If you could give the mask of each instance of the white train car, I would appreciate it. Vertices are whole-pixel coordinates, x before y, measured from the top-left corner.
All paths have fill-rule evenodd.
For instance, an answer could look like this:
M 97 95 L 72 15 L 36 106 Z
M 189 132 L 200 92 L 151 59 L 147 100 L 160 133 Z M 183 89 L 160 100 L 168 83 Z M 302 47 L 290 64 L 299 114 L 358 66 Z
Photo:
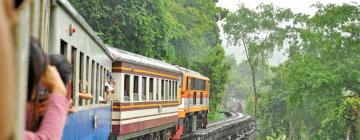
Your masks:
M 171 133 L 170 129 L 175 129 L 175 123 L 178 118 L 178 112 L 179 99 L 178 91 L 180 71 L 176 66 L 164 62 L 128 52 L 122 50 L 109 47 L 109 49 L 114 58 L 112 69 L 114 78 L 118 86 L 115 91 L 115 96 L 112 105 L 112 138 L 117 139 L 127 139 L 136 137 L 142 139 L 152 139 L 159 138 L 164 139 L 167 132 Z

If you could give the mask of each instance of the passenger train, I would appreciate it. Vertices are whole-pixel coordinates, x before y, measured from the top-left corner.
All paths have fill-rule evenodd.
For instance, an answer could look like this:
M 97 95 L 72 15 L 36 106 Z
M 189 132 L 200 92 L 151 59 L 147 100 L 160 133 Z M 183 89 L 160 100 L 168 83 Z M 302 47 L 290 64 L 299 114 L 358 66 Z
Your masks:
M 27 68 L 26 57 L 28 53 L 29 38 L 34 37 L 40 41 L 45 52 L 53 54 L 60 54 L 66 57 L 71 62 L 73 69 L 70 92 L 76 112 L 68 115 L 63 134 L 62 139 L 66 140 L 73 139 L 178 139 L 183 135 L 199 129 L 206 128 L 209 108 L 210 83 L 209 78 L 195 71 L 158 60 L 135 54 L 106 45 L 96 34 L 88 24 L 67 0 L 29 0 L 22 3 L 18 10 L 20 20 L 15 30 L 17 64 L 17 71 L 21 71 L 16 80 L 20 87 L 26 86 L 27 73 L 21 70 Z M 99 102 L 105 95 L 105 83 L 109 80 L 115 81 L 114 93 L 110 97 L 111 101 L 105 104 Z M 17 134 L 14 139 L 22 139 L 24 113 L 17 113 L 16 124 Z M 26 91 L 19 89 L 16 94 L 20 97 L 17 101 L 22 106 L 24 102 Z M 94 99 L 84 99 L 78 96 L 78 92 L 85 92 L 92 95 Z M 24 108 L 18 107 L 19 112 L 24 112 Z

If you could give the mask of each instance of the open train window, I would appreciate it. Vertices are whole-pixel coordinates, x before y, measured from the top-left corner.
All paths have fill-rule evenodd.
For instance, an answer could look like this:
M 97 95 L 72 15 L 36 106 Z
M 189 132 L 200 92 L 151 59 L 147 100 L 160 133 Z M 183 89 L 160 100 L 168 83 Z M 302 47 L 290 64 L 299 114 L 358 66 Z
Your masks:
M 95 80 L 96 78 L 95 82 L 96 80 L 95 85 L 95 94 L 94 92 L 95 98 L 95 103 L 99 103 L 99 88 L 100 84 L 99 77 L 99 65 L 97 62 L 96 66 L 95 75 Z
M 139 76 L 134 76 L 133 87 L 133 101 L 139 101 Z
M 175 86 L 176 81 L 173 81 L 172 86 L 173 92 L 172 96 L 173 94 L 173 100 L 177 99 L 176 98 L 175 93 L 176 93 Z
M 164 89 L 165 91 L 164 87 L 165 88 L 164 84 L 164 80 L 161 80 L 161 100 L 164 100 Z
M 166 98 L 167 96 L 166 100 L 169 100 L 170 98 L 171 89 L 170 88 L 170 80 L 167 80 L 166 83 L 166 89 L 167 87 L 166 92 L 167 90 Z
M 200 104 L 203 104 L 203 92 L 201 92 L 200 95 Z
M 105 98 L 104 93 L 104 85 L 105 87 L 104 83 L 106 82 L 103 78 L 103 72 L 104 74 L 103 66 L 100 65 L 100 70 L 99 74 L 100 78 L 99 76 L 100 80 L 99 79 L 100 83 L 100 90 L 99 88 L 100 93 L 99 93 L 101 97 Z
M 170 98 L 168 99 L 173 100 L 173 80 L 172 82 L 170 79 L 169 84 Z
M 90 78 L 89 75 L 90 77 L 90 68 L 89 70 L 90 64 L 90 58 L 88 55 L 86 58 L 86 80 L 82 83 L 86 85 L 83 85 L 85 89 L 86 93 L 90 94 L 92 93 L 89 93 L 88 83 L 89 84 L 88 82 Z M 86 106 L 88 103 L 88 101 L 86 100 L 84 102 Z
M 147 81 L 146 77 L 142 77 L 142 100 L 145 101 L 146 99 L 146 89 L 147 91 L 146 87 Z
M 92 60 L 92 66 L 91 70 L 92 68 L 91 73 L 91 92 L 93 96 L 95 96 L 96 99 L 95 92 L 96 92 L 95 89 L 95 62 L 96 61 Z M 94 104 L 95 100 L 93 99 L 91 99 L 91 103 Z
M 154 90 L 154 82 L 153 84 L 154 80 L 153 78 L 149 78 L 149 100 L 153 100 Z
M 193 105 L 196 105 L 196 99 L 197 93 L 195 91 L 193 94 Z
M 65 41 L 61 39 L 60 42 L 60 54 L 66 57 L 67 57 L 67 52 L 66 54 L 67 50 L 67 42 L 65 42 Z
M 175 82 L 175 99 L 178 99 L 178 82 Z
M 159 79 L 156 79 L 156 100 L 161 100 L 159 99 L 160 97 L 159 98 L 160 91 L 160 87 L 159 89 L 160 82 L 159 84 Z
M 80 52 L 80 56 L 79 71 L 79 80 L 82 81 L 84 80 L 84 73 L 85 75 L 84 66 L 84 53 Z M 84 100 L 79 98 L 79 106 L 82 106 L 84 104 Z M 79 92 L 82 92 L 82 88 L 83 88 L 80 84 L 79 86 Z
M 72 72 L 71 88 L 71 97 L 74 101 L 75 100 L 75 95 L 77 90 L 75 89 L 76 85 L 76 75 L 77 77 L 76 68 L 77 65 L 76 62 L 77 49 L 74 47 L 72 47 L 71 52 L 71 56 Z M 73 102 L 73 103 L 74 104 L 76 102 Z
M 125 75 L 124 80 L 124 100 L 126 101 L 130 101 L 130 75 Z

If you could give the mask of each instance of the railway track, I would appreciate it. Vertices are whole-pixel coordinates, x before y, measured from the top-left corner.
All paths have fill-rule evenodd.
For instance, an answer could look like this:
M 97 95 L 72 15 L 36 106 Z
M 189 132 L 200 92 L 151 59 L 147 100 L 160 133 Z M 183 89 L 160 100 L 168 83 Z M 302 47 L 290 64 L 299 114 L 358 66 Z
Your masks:
M 221 139 L 232 140 L 236 140 L 245 139 L 253 133 L 255 129 L 255 119 L 250 116 L 239 113 L 229 112 L 225 112 L 226 116 L 228 116 L 226 119 L 209 124 L 206 129 L 200 129 L 190 134 L 188 134 L 184 136 L 182 136 L 181 140 L 217 140 Z

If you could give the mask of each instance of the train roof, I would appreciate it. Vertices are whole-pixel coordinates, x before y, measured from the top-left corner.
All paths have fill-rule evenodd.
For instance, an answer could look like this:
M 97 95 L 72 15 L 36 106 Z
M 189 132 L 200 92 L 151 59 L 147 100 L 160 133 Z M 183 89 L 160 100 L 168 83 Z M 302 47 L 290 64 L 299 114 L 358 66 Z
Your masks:
M 106 54 L 112 59 L 111 55 L 107 48 L 106 49 L 106 45 L 99 36 L 96 35 L 96 33 L 86 21 L 77 11 L 71 4 L 68 0 L 56 0 L 56 4 L 60 5 L 62 7 L 70 14 L 72 18 L 74 18 L 76 22 L 83 27 L 86 32 L 95 40 L 95 42 L 99 44 L 99 45 Z
M 178 66 L 178 70 L 179 69 L 184 72 L 188 73 L 191 77 L 195 77 L 196 78 L 209 80 L 209 78 L 205 76 L 200 73 L 186 68 Z
M 174 72 L 178 73 L 182 72 L 174 65 L 170 64 L 166 63 L 166 62 L 151 58 L 140 55 L 126 51 L 116 48 L 108 46 L 107 48 L 112 56 L 114 61 L 117 61 L 126 62 L 143 66 L 151 67 L 152 68 L 157 69 Z

